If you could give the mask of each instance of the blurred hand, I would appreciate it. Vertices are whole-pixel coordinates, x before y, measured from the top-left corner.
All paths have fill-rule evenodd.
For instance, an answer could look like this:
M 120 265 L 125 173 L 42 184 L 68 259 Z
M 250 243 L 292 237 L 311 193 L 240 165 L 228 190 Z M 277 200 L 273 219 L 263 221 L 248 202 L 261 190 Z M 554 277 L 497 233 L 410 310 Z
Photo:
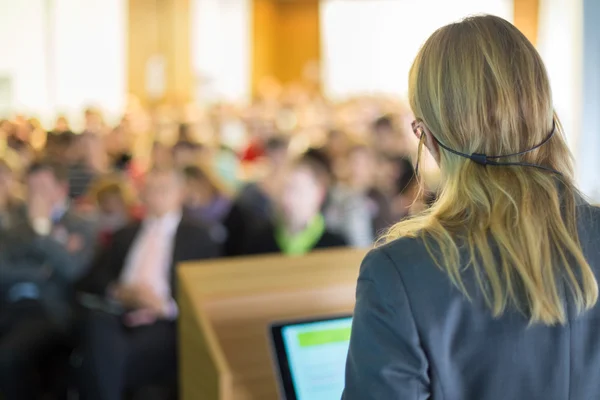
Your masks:
M 152 324 L 158 320 L 160 316 L 156 312 L 156 311 L 149 308 L 144 308 L 142 309 L 136 310 L 128 313 L 124 315 L 123 319 L 123 323 L 127 326 L 131 327 L 135 327 Z
M 119 285 L 110 290 L 110 294 L 113 298 L 121 303 L 124 307 L 136 310 L 150 310 L 155 314 L 157 318 L 162 318 L 166 317 L 168 310 L 168 301 L 158 296 L 153 289 L 146 285 Z

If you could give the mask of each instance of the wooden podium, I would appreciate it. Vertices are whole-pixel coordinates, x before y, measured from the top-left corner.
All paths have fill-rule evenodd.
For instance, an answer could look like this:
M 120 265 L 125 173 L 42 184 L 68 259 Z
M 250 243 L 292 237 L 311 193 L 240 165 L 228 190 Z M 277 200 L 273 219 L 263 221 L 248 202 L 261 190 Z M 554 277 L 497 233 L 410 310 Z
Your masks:
M 354 305 L 356 284 L 360 263 L 367 250 L 340 249 L 316 252 L 300 257 L 287 257 L 279 255 L 227 259 L 183 264 L 178 270 L 179 285 L 180 389 L 181 398 L 185 400 L 274 400 L 278 398 L 276 381 L 269 344 L 268 325 L 273 321 L 351 313 Z

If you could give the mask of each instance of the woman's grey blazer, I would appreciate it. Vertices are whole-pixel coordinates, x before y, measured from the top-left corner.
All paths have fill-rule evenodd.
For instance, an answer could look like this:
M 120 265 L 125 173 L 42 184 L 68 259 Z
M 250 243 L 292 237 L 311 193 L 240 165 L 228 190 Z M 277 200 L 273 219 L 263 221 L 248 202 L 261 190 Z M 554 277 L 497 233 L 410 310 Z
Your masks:
M 486 305 L 470 271 L 463 272 L 471 302 L 452 285 L 446 273 L 436 267 L 420 239 L 399 239 L 370 252 L 364 260 L 358 281 L 354 317 L 346 371 L 346 385 L 342 400 L 600 400 L 600 305 L 578 316 L 572 301 L 564 296 L 568 319 L 566 325 L 548 326 L 537 324 L 530 325 L 527 317 L 512 308 L 496 319 Z M 598 277 L 600 270 L 600 210 L 588 205 L 580 205 L 578 209 L 578 224 L 581 242 L 585 256 Z

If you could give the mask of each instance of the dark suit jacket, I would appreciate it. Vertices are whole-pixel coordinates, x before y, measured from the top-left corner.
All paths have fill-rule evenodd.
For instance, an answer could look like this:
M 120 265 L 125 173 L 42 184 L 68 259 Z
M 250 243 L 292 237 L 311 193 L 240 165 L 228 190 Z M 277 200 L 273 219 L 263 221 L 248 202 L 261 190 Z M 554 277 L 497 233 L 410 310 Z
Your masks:
M 103 254 L 99 254 L 89 275 L 84 278 L 77 287 L 80 291 L 97 294 L 103 296 L 108 286 L 119 279 L 128 254 L 141 227 L 141 222 L 134 222 L 115 233 L 109 246 Z M 211 237 L 207 228 L 194 222 L 182 219 L 178 226 L 175 236 L 171 273 L 171 288 L 173 295 L 175 291 L 175 272 L 177 264 L 181 262 L 219 257 L 220 253 L 220 248 Z
M 53 227 L 53 231 L 62 231 L 62 235 L 39 236 L 35 232 L 28 221 L 26 209 L 24 207 L 17 210 L 10 216 L 9 223 L 0 233 L 0 253 L 4 253 L 20 259 L 35 259 L 41 264 L 51 264 L 54 273 L 62 280 L 69 282 L 74 282 L 88 272 L 97 241 L 97 232 L 95 223 L 83 217 L 69 209 Z M 77 235 L 81 241 L 79 249 L 71 253 L 66 249 L 65 245 L 69 235 Z
M 508 310 L 500 318 L 493 318 L 483 299 L 470 270 L 464 271 L 464 279 L 472 299 L 471 303 L 451 283 L 446 273 L 436 267 L 420 239 L 403 238 L 371 251 L 363 262 L 358 282 L 352 332 L 347 364 L 344 400 L 566 400 L 590 400 L 600 398 L 600 304 L 582 315 L 577 315 L 571 300 L 565 299 L 568 321 L 564 326 L 529 325 L 528 317 L 514 310 Z M 584 204 L 578 208 L 580 239 L 585 256 L 598 277 L 600 269 L 600 210 Z
M 35 298 L 41 302 L 50 316 L 62 325 L 68 323 L 71 315 L 71 299 L 73 283 L 88 271 L 96 241 L 95 224 L 88 220 L 69 210 L 63 216 L 54 226 L 54 231 L 63 233 L 44 236 L 37 235 L 29 223 L 26 210 L 22 208 L 10 215 L 9 222 L 0 233 L 0 312 L 4 303 L 16 301 L 12 298 L 16 289 L 19 293 L 25 284 L 35 288 Z M 79 249 L 70 253 L 64 245 L 70 235 L 77 235 L 81 241 Z

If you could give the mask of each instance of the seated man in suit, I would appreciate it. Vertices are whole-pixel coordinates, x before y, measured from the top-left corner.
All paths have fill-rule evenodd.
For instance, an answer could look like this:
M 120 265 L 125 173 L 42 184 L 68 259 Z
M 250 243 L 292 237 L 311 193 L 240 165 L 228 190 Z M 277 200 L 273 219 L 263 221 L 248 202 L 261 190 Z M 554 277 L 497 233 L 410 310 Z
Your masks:
M 84 324 L 82 335 L 83 376 L 82 391 L 86 400 L 115 400 L 121 398 L 124 390 L 134 390 L 152 383 L 174 381 L 177 365 L 176 338 L 176 319 L 178 311 L 174 298 L 175 266 L 182 261 L 204 259 L 218 256 L 219 248 L 211 239 L 207 229 L 182 218 L 183 178 L 177 171 L 169 170 L 152 170 L 147 176 L 142 196 L 146 207 L 147 214 L 141 223 L 134 223 L 115 233 L 103 262 L 98 263 L 81 287 L 83 291 L 98 294 L 101 306 L 92 306 Z
M 34 371 L 43 357 L 66 337 L 70 326 L 71 304 L 70 300 L 73 281 L 86 271 L 96 242 L 94 224 L 78 215 L 69 208 L 67 173 L 62 166 L 49 162 L 38 162 L 31 165 L 26 175 L 27 197 L 25 207 L 15 208 L 0 232 L 0 392 L 7 399 L 29 399 L 38 398 L 36 385 L 31 380 Z

